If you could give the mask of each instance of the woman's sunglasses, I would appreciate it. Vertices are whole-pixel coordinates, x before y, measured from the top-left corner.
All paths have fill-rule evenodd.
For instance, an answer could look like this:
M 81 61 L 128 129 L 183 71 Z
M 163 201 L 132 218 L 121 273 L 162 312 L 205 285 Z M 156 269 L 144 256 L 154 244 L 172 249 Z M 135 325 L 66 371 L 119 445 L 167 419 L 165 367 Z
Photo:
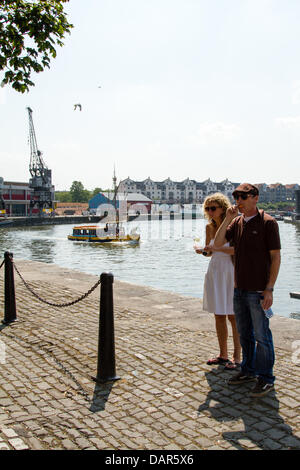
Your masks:
M 208 206 L 210 207 L 206 207 L 205 210 L 205 211 L 209 212 L 210 211 L 215 212 L 217 208 L 220 208 L 220 206 Z

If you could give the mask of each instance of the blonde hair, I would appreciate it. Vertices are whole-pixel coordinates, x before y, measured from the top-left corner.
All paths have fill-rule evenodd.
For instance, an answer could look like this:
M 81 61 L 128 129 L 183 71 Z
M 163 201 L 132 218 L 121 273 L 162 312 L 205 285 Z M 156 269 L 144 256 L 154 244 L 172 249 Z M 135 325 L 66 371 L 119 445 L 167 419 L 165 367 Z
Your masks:
M 226 215 L 227 208 L 231 206 L 231 204 L 229 200 L 224 194 L 217 192 L 206 197 L 204 201 L 203 206 L 204 216 L 214 225 L 216 224 L 210 215 L 205 209 L 208 205 L 209 204 L 214 203 L 223 209 L 223 213 L 221 216 L 221 220 L 223 221 Z

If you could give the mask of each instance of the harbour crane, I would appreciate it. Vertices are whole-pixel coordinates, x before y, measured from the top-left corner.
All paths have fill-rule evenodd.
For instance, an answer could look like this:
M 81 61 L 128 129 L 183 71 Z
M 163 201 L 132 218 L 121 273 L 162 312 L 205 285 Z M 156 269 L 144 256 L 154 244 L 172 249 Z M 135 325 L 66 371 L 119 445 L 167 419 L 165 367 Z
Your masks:
M 42 157 L 42 153 L 38 148 L 32 116 L 33 111 L 29 106 L 27 108 L 29 119 L 29 132 L 30 154 L 30 162 L 29 169 L 31 176 L 29 183 L 29 188 L 31 189 L 30 204 L 30 216 L 32 213 L 32 209 L 37 206 L 40 216 L 45 209 L 53 209 L 53 200 L 52 181 L 51 170 L 48 169 Z

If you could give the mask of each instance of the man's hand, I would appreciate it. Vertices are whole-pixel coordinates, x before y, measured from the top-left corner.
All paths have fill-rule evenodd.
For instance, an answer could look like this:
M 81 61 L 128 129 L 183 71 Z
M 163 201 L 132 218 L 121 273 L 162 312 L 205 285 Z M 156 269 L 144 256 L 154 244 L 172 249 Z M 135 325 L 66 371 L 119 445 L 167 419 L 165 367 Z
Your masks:
M 234 218 L 237 217 L 239 210 L 238 212 L 238 207 L 239 206 L 235 205 L 229 207 L 226 212 L 226 216 L 218 230 L 215 236 L 214 243 L 214 247 L 216 248 L 220 248 L 227 242 L 226 238 L 226 234 L 227 228 L 231 223 Z
M 264 290 L 262 294 L 263 299 L 261 301 L 262 308 L 265 310 L 267 310 L 272 306 L 273 302 L 273 295 L 272 291 L 268 290 Z
M 229 207 L 226 212 L 226 219 L 229 223 L 230 222 L 236 217 L 237 217 L 239 212 L 237 204 L 233 206 Z

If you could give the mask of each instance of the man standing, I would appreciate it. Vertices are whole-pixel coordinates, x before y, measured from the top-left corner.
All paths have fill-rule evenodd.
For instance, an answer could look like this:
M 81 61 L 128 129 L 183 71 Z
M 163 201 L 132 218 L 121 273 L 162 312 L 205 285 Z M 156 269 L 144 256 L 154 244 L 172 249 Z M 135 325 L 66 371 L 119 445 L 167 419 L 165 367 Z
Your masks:
M 255 397 L 264 396 L 274 388 L 273 364 L 275 359 L 273 341 L 268 319 L 265 311 L 269 309 L 273 302 L 273 289 L 278 275 L 280 264 L 280 239 L 278 225 L 275 219 L 257 208 L 259 193 L 257 186 L 247 183 L 243 183 L 237 187 L 233 193 L 236 204 L 228 209 L 224 220 L 216 235 L 214 245 L 220 248 L 227 240 L 235 247 L 235 275 L 234 310 L 243 353 L 243 359 L 240 372 L 231 378 L 228 383 L 234 385 L 258 379 L 254 388 L 249 395 Z M 238 211 L 242 214 L 238 217 Z

